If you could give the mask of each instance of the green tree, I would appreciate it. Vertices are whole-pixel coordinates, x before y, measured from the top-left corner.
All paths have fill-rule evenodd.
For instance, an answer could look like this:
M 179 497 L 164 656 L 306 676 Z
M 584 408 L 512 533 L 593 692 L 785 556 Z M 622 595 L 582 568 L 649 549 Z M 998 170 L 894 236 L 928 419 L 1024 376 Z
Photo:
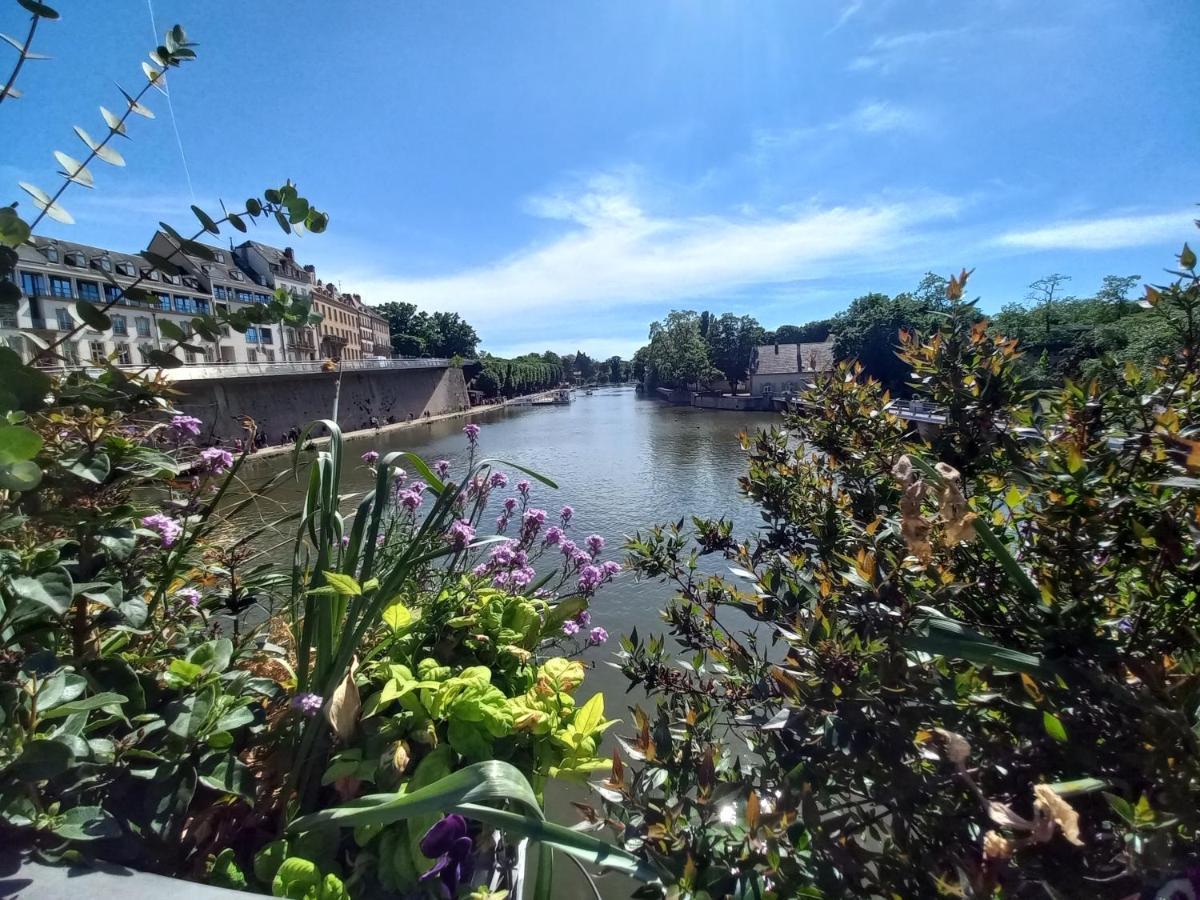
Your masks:
M 714 370 L 712 365 L 708 346 L 700 332 L 700 317 L 695 311 L 671 311 L 663 322 L 653 322 L 650 328 L 650 342 L 646 359 L 648 382 L 674 388 L 686 388 L 712 377 Z
M 379 305 L 374 309 L 387 318 L 391 335 L 393 351 L 400 356 L 421 356 L 427 354 L 431 345 L 436 339 L 436 332 L 432 321 L 427 313 L 418 309 L 414 303 L 391 301 Z
M 937 327 L 943 303 L 911 294 L 902 294 L 892 298 L 879 292 L 856 298 L 845 311 L 836 316 L 832 333 L 835 341 L 835 356 L 840 359 L 854 359 L 861 362 L 866 372 L 877 379 L 894 394 L 907 392 L 909 369 L 896 355 L 901 331 L 910 330 L 928 333 Z
M 443 312 L 434 312 L 431 318 L 432 326 L 435 336 L 429 347 L 431 355 L 442 357 L 452 357 L 456 355 L 466 358 L 475 358 L 479 338 L 473 327 L 460 317 L 459 313 Z
M 739 383 L 746 380 L 752 355 L 755 347 L 764 342 L 764 331 L 756 320 L 749 315 L 738 316 L 732 313 L 726 313 L 717 318 L 711 319 L 706 340 L 713 366 L 721 372 L 729 383 L 731 391 L 736 394 Z
M 607 360 L 608 374 L 608 380 L 612 383 L 620 383 L 624 381 L 625 364 L 619 355 L 614 355 Z
M 763 343 L 780 343 L 778 344 L 821 342 L 825 341 L 829 336 L 835 320 L 831 318 L 827 318 L 806 323 L 802 325 L 781 325 L 772 332 L 766 332 L 763 336 Z

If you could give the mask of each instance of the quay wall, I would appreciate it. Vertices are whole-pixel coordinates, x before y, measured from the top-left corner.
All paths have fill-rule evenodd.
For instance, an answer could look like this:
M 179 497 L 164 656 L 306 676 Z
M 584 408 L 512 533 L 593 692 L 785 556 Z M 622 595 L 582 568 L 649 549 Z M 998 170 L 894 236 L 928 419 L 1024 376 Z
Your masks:
M 292 427 L 302 427 L 312 420 L 331 417 L 337 378 L 336 373 L 310 372 L 302 373 L 187 380 L 172 385 L 180 394 L 175 404 L 181 412 L 202 419 L 205 429 L 200 438 L 229 442 L 243 435 L 239 417 L 251 416 L 266 433 L 269 444 L 276 444 Z M 345 371 L 342 375 L 338 423 L 345 431 L 367 428 L 372 415 L 382 423 L 407 421 L 410 412 L 414 419 L 451 413 L 470 406 L 462 369 L 458 367 L 416 368 Z

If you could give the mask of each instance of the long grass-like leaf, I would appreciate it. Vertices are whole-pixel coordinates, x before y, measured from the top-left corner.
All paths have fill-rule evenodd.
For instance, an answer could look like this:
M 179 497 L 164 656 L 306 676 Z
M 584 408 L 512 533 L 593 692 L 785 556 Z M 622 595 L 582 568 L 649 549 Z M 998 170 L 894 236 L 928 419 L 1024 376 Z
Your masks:
M 551 479 L 533 470 L 511 461 L 498 458 L 488 458 L 480 461 L 478 466 L 482 467 L 486 465 L 499 464 L 518 470 L 534 478 L 540 482 L 556 490 L 559 488 L 559 485 Z
M 966 660 L 977 664 L 1044 677 L 1052 677 L 1055 673 L 1052 667 L 1036 656 L 996 644 L 951 619 L 940 616 L 931 616 L 924 620 L 926 630 L 924 634 L 910 634 L 903 637 L 900 641 L 908 650 Z

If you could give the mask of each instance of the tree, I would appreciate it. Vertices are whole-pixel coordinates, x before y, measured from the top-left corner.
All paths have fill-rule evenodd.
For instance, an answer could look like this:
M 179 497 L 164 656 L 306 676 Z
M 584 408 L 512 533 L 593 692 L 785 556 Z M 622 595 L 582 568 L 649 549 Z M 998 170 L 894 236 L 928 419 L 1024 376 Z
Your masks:
M 649 346 L 643 346 L 636 351 L 632 360 L 631 369 L 631 374 L 634 381 L 640 384 L 645 382 L 647 375 L 647 363 L 649 356 Z
M 432 325 L 435 333 L 435 337 L 429 348 L 431 355 L 443 357 L 461 356 L 465 358 L 475 358 L 479 338 L 473 327 L 460 317 L 458 313 L 436 312 L 432 315 Z
M 753 317 L 746 315 L 740 317 L 732 313 L 727 313 L 711 320 L 706 341 L 708 345 L 712 364 L 724 375 L 733 393 L 737 393 L 738 384 L 747 378 L 751 358 L 754 350 L 764 339 L 764 331 Z
M 802 325 L 781 325 L 772 332 L 765 332 L 762 339 L 764 344 L 780 344 L 822 342 L 826 340 L 829 336 L 835 320 L 830 318 L 810 322 Z
M 430 316 L 425 312 L 418 309 L 414 303 L 392 301 L 378 305 L 374 309 L 387 318 L 391 335 L 393 352 L 401 356 L 422 356 L 429 352 L 429 347 L 436 341 L 436 331 Z
M 674 388 L 686 388 L 711 377 L 714 371 L 711 361 L 708 346 L 700 332 L 699 325 L 700 317 L 695 311 L 671 311 L 664 322 L 653 322 L 650 328 L 650 341 L 647 357 L 648 381 Z
M 880 293 L 873 293 L 855 299 L 845 311 L 836 316 L 833 331 L 835 356 L 840 359 L 854 359 L 860 361 L 868 374 L 876 378 L 892 393 L 906 393 L 909 368 L 895 356 L 901 330 L 912 330 L 928 333 L 937 327 L 942 302 L 919 298 L 911 294 L 902 294 L 892 298 Z
M 1058 296 L 1062 285 L 1071 280 L 1070 276 L 1055 273 L 1039 279 L 1029 285 L 1029 291 L 1026 296 L 1026 300 L 1042 306 L 1045 336 L 1049 339 L 1051 323 L 1051 308 Z
M 573 369 L 578 372 L 581 378 L 585 382 L 590 381 L 594 376 L 596 368 L 595 363 L 588 354 L 578 351 L 575 355 L 573 362 Z
M 607 360 L 608 372 L 608 380 L 613 383 L 619 383 L 624 381 L 623 372 L 624 363 L 619 355 L 614 355 Z

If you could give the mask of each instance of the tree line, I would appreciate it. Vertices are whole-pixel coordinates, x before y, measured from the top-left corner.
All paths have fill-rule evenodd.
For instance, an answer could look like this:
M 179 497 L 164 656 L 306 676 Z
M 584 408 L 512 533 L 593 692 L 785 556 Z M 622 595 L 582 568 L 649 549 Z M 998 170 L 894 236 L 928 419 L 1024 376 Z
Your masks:
M 650 325 L 649 342 L 633 355 L 632 378 L 649 389 L 703 387 L 723 379 L 734 392 L 747 380 L 754 347 L 761 345 L 832 341 L 834 359 L 855 359 L 896 396 L 910 393 L 910 368 L 895 354 L 902 331 L 929 335 L 937 329 L 947 313 L 946 278 L 928 272 L 914 289 L 893 295 L 873 291 L 854 299 L 846 309 L 832 316 L 798 325 L 786 324 L 767 331 L 753 316 L 677 310 Z M 1055 273 L 1034 281 L 1021 301 L 1005 304 L 990 320 L 989 329 L 1017 339 L 1023 352 L 1022 365 L 1037 379 L 1045 384 L 1068 378 L 1112 378 L 1127 361 L 1147 366 L 1179 346 L 1185 324 L 1168 316 L 1150 315 L 1144 304 L 1130 299 L 1140 281 L 1140 275 L 1106 276 L 1092 295 L 1070 294 L 1070 277 Z M 986 317 L 976 309 L 978 321 Z
M 378 305 L 374 309 L 388 319 L 393 354 L 401 357 L 474 358 L 480 341 L 475 329 L 457 313 L 449 312 L 428 313 L 419 309 L 413 303 L 392 301 Z
M 512 397 L 558 387 L 564 384 L 579 385 L 618 384 L 628 382 L 632 373 L 632 363 L 616 355 L 603 360 L 594 359 L 582 351 L 561 355 L 550 349 L 540 354 L 532 353 L 507 359 L 484 352 L 479 354 L 480 372 L 471 380 L 470 389 L 480 391 L 485 398 Z

